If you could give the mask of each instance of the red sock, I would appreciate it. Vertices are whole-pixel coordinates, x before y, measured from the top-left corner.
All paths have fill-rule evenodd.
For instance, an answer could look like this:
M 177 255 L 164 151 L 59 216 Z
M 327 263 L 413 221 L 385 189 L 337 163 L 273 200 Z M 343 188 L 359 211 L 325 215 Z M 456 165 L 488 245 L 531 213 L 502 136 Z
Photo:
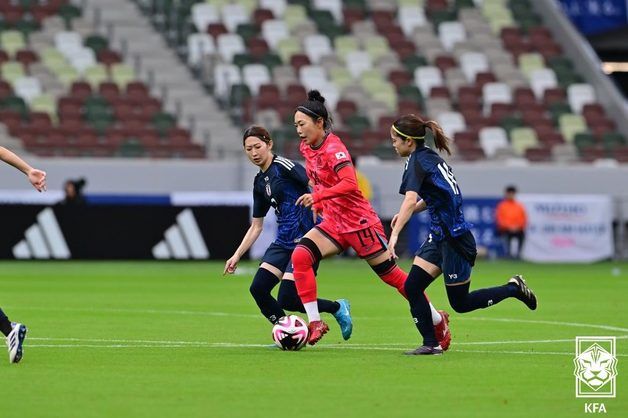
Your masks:
M 407 296 L 404 287 L 405 282 L 407 278 L 407 274 L 402 270 L 395 264 L 393 268 L 386 272 L 379 274 L 379 277 L 387 284 L 391 286 L 396 288 L 403 297 L 407 299 Z
M 294 270 L 294 275 L 297 292 L 303 304 L 317 301 L 317 284 L 315 275 L 313 270 L 313 266 L 315 258 L 311 252 L 307 247 L 298 244 L 292 254 L 291 258 Z

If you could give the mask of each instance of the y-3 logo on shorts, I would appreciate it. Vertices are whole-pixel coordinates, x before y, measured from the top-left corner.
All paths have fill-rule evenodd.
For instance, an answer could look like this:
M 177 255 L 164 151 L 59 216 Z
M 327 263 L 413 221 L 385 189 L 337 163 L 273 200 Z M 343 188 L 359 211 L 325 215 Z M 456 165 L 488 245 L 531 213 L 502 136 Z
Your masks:
M 456 279 L 458 278 L 457 274 L 448 274 L 449 278 L 452 279 Z

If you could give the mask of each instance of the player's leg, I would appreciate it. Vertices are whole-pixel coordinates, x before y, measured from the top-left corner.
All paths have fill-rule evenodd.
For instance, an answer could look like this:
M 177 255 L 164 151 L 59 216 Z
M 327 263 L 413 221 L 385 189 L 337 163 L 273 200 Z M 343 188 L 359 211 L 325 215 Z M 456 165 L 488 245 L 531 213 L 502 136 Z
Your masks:
M 443 335 L 437 335 L 436 330 L 431 321 L 431 311 L 428 300 L 425 294 L 426 289 L 441 273 L 440 266 L 442 262 L 440 243 L 428 239 L 422 245 L 416 255 L 405 285 L 411 314 L 416 327 L 423 338 L 422 346 L 404 354 L 413 355 L 429 355 L 442 354 L 443 348 L 440 344 L 441 339 L 448 348 L 451 337 L 448 328 L 446 328 L 448 338 L 443 338 Z M 438 330 L 442 333 L 444 330 Z
M 513 297 L 522 301 L 531 309 L 536 309 L 536 298 L 534 294 L 527 286 L 520 276 L 515 276 L 505 285 L 481 289 L 469 292 L 471 271 L 475 256 L 475 240 L 470 232 L 452 241 L 444 241 L 443 246 L 443 270 L 448 298 L 453 309 L 460 314 L 492 306 L 497 304 L 507 298 Z
M 401 295 L 407 299 L 406 291 L 404 287 L 408 274 L 400 268 L 392 257 L 388 248 L 384 233 L 383 227 L 381 223 L 370 228 L 346 234 L 346 240 L 361 258 L 364 258 L 381 280 L 390 286 L 396 288 Z M 440 313 L 429 303 L 431 311 L 433 323 L 436 326 L 442 323 L 443 319 Z
M 347 299 L 340 299 L 335 301 L 319 298 L 317 298 L 318 312 L 329 313 L 334 316 L 340 327 L 343 339 L 348 340 L 351 336 L 353 327 L 350 312 L 350 305 Z M 297 311 L 302 313 L 306 313 L 305 309 L 298 295 L 291 268 L 284 273 L 279 289 L 278 300 L 280 305 L 284 310 L 291 311 Z
M 308 343 L 312 345 L 319 341 L 329 328 L 321 319 L 317 301 L 317 287 L 314 267 L 322 258 L 337 254 L 343 250 L 342 246 L 334 239 L 328 230 L 322 229 L 324 221 L 311 230 L 302 238 L 292 253 L 292 263 L 294 270 L 295 283 L 299 297 L 307 314 L 308 318 L 310 334 Z
M 0 308 L 0 332 L 2 332 L 6 338 L 9 334 L 12 330 L 12 326 L 10 321 L 4 312 Z
M 0 330 L 6 337 L 6 342 L 8 350 L 10 363 L 18 363 L 22 358 L 23 354 L 23 350 L 22 346 L 27 333 L 27 329 L 25 325 L 18 323 L 11 323 L 5 313 L 0 308 Z
M 254 277 L 249 290 L 261 312 L 272 324 L 276 323 L 285 313 L 276 299 L 272 296 L 271 291 L 279 282 L 288 263 L 289 263 L 291 251 L 273 243 L 269 247 L 263 256 L 262 261 Z

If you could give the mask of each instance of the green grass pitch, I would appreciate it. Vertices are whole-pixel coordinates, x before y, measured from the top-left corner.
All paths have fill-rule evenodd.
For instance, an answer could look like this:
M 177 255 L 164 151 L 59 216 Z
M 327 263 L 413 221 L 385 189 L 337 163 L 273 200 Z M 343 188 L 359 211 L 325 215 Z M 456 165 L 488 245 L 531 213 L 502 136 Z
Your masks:
M 628 263 L 603 263 L 592 265 L 535 265 L 523 263 L 480 262 L 474 270 L 472 289 L 503 283 L 514 273 L 523 273 L 539 298 L 539 310 L 531 312 L 516 300 L 508 300 L 495 307 L 463 315 L 452 312 L 447 303 L 441 278 L 427 290 L 436 307 L 450 311 L 453 341 L 450 351 L 439 357 L 403 357 L 402 352 L 420 345 L 418 335 L 410 318 L 406 302 L 392 289 L 380 282 L 363 261 L 338 259 L 323 262 L 319 274 L 319 296 L 351 299 L 355 335 L 345 343 L 333 318 L 327 317 L 331 330 L 317 346 L 294 353 L 271 349 L 270 325 L 261 316 L 247 290 L 256 264 L 243 262 L 237 275 L 222 278 L 223 263 L 149 262 L 3 262 L 0 270 L 1 306 L 11 319 L 23 322 L 29 327 L 22 364 L 10 365 L 6 356 L 0 363 L 0 385 L 6 394 L 0 417 L 134 417 L 389 417 L 583 417 L 585 402 L 604 402 L 608 416 L 628 416 Z M 575 336 L 617 336 L 617 397 L 613 399 L 576 399 L 573 371 Z

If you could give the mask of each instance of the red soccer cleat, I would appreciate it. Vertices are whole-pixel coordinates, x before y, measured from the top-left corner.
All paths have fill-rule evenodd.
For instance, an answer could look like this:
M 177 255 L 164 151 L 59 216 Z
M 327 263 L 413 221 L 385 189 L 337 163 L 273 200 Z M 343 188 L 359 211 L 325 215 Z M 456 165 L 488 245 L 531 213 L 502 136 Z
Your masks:
M 435 330 L 435 334 L 438 341 L 443 351 L 447 351 L 451 343 L 451 333 L 449 327 L 449 315 L 446 311 L 442 310 L 437 310 L 441 314 L 442 320 L 438 325 L 434 326 Z
M 311 346 L 317 343 L 329 329 L 328 325 L 322 321 L 313 321 L 308 324 L 309 335 L 308 342 Z

